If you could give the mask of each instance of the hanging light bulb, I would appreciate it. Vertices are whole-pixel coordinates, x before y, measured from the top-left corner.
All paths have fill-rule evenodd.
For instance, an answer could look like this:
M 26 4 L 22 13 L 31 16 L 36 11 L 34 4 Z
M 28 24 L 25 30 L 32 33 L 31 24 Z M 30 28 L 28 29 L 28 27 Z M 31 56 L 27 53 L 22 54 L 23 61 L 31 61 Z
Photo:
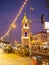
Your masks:
M 22 12 L 23 8 L 25 7 L 26 3 L 28 0 L 25 0 L 19 11 L 17 15 L 12 23 L 13 24 L 14 24 Z M 9 33 L 11 29 L 11 24 L 8 30 L 1 38 L 3 41 L 3 37 L 4 39 Z

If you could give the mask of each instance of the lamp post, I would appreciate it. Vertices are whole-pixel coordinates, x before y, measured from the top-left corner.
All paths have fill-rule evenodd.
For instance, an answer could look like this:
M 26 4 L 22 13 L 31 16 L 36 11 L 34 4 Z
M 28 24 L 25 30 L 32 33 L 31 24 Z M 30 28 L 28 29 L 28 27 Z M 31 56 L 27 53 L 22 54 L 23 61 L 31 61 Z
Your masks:
M 16 24 L 12 24 L 14 25 L 11 25 L 10 36 L 10 44 L 12 41 L 12 29 L 16 28 Z
M 31 50 L 31 43 L 32 33 L 32 29 L 31 31 L 32 27 L 31 29 L 32 25 L 31 27 L 32 23 L 31 16 L 31 11 L 34 11 L 34 8 L 31 7 L 31 0 L 30 2 L 30 41 L 29 46 L 30 44 L 29 48 L 30 46 L 30 57 L 32 55 Z

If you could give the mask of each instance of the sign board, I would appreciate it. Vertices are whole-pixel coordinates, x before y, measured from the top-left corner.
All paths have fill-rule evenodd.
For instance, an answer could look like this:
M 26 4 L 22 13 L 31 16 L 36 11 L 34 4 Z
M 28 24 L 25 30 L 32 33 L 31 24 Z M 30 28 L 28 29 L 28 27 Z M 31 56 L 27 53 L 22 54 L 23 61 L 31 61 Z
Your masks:
M 48 30 L 49 28 L 49 22 L 45 22 L 44 24 L 44 28 Z
M 49 30 L 45 30 L 47 31 L 48 34 L 49 32 Z

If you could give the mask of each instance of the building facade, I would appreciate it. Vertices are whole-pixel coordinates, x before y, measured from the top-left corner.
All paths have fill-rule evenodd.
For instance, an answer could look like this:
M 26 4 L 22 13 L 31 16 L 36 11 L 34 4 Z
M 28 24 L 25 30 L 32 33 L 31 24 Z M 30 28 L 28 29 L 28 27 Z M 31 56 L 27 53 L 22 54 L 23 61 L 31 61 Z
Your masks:
M 47 43 L 49 38 L 47 32 L 42 32 L 44 31 L 40 32 L 36 34 L 35 34 L 32 36 L 33 38 L 31 43 L 34 44 L 44 44 L 46 41 Z

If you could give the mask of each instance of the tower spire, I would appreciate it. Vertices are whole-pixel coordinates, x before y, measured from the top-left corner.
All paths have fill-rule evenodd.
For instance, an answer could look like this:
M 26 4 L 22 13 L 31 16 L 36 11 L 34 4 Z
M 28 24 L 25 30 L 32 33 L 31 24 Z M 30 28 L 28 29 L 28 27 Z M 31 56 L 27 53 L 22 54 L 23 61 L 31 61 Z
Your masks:
M 24 16 L 26 16 L 26 13 L 24 13 Z
M 28 23 L 28 19 L 25 12 L 24 15 L 24 16 L 22 20 L 23 23 L 27 21 Z

